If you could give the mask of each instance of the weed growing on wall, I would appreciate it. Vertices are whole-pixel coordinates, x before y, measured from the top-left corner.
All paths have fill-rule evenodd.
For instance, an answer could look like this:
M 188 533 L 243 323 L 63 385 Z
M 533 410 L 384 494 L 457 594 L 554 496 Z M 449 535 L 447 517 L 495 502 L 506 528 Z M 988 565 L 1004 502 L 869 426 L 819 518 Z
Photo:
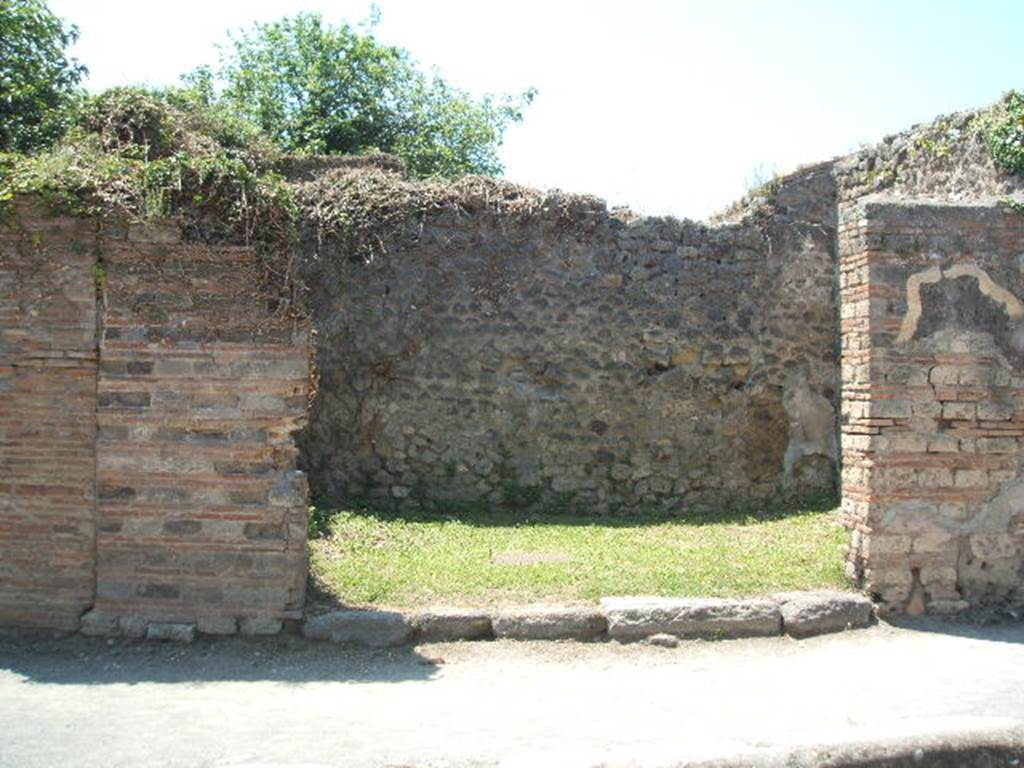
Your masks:
M 984 131 L 990 154 L 998 166 L 1012 173 L 1024 173 L 1024 94 L 1012 90 L 991 112 L 985 120 Z
M 84 102 L 67 137 L 51 150 L 35 155 L 4 155 L 0 163 L 0 200 L 19 194 L 37 194 L 58 211 L 79 215 L 113 215 L 139 220 L 170 216 L 181 217 L 188 232 L 202 240 L 276 241 L 287 234 L 293 206 L 291 191 L 275 168 L 282 157 L 270 142 L 231 116 L 200 107 L 183 92 L 158 94 L 139 89 L 114 89 Z

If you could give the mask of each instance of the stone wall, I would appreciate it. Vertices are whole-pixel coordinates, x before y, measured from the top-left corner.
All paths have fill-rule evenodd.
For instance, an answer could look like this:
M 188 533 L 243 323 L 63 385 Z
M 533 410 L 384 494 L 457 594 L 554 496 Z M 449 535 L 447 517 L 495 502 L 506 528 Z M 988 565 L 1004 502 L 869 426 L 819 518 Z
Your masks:
M 85 609 L 84 632 L 141 634 L 151 627 L 179 625 L 216 633 L 276 631 L 283 620 L 301 615 L 306 572 L 306 486 L 290 434 L 303 422 L 309 400 L 309 330 L 274 307 L 260 260 L 249 249 L 182 244 L 176 225 L 134 227 L 28 216 L 22 206 L 4 238 L 0 280 L 3 357 L 0 366 L 0 460 L 5 471 L 0 491 L 0 624 L 76 628 Z
M 999 204 L 951 205 L 869 198 L 844 210 L 840 230 L 843 349 L 843 512 L 853 531 L 850 570 L 888 611 L 948 613 L 969 608 L 1019 608 L 1024 601 L 1024 493 L 1020 466 L 1024 415 L 1024 217 Z
M 603 513 L 648 508 L 679 512 L 833 492 L 835 476 L 838 324 L 834 291 L 834 191 L 828 169 L 811 170 L 788 180 L 766 215 L 718 227 L 664 218 L 639 218 L 609 214 L 599 200 L 548 196 L 528 216 L 495 212 L 479 202 L 426 215 L 412 240 L 393 239 L 370 261 L 321 248 L 309 275 L 318 330 L 319 397 L 303 442 L 303 458 L 322 504 L 359 496 L 405 504 L 442 500 Z

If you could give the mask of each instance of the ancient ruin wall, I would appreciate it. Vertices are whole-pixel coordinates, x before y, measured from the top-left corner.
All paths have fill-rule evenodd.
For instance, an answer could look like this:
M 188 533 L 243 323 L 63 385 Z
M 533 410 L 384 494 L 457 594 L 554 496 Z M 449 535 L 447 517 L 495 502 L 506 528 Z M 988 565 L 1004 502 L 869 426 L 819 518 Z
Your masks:
M 966 609 L 1018 607 L 1024 602 L 1024 509 L 1020 463 L 1024 419 L 1024 217 L 999 204 L 950 205 L 869 199 L 844 210 L 840 232 L 843 348 L 843 512 L 854 532 L 849 571 L 890 611 L 949 613 Z
M 88 222 L 45 216 L 41 210 L 26 209 L 20 218 L 0 221 L 0 625 L 73 629 L 94 597 L 96 380 L 97 366 L 94 233 Z
M 481 201 L 426 215 L 411 240 L 390 240 L 371 261 L 323 248 L 309 264 L 318 334 L 319 395 L 303 444 L 303 457 L 321 502 L 364 497 L 401 504 L 446 500 L 577 510 L 589 514 L 652 508 L 679 512 L 833 491 L 836 466 L 835 407 L 838 396 L 838 323 L 834 290 L 834 189 L 827 167 L 796 175 L 779 191 L 769 212 L 721 227 L 659 218 L 618 218 L 599 201 L 550 197 L 528 214 L 496 213 Z
M 182 244 L 177 226 L 130 227 L 51 218 L 23 207 L 7 223 L 0 266 L 3 356 L 0 365 L 0 461 L 5 472 L 0 487 L 0 624 L 76 628 L 84 611 L 83 630 L 106 634 L 142 634 L 151 626 L 180 624 L 215 633 L 277 631 L 281 620 L 301 615 L 306 573 L 306 487 L 290 434 L 304 421 L 309 395 L 309 330 L 280 311 L 265 290 L 263 266 L 250 249 Z

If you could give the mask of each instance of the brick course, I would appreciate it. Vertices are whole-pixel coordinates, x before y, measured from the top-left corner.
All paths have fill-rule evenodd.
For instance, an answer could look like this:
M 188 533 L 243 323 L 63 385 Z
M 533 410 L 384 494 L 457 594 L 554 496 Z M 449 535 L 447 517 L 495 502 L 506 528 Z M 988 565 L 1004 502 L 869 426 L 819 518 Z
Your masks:
M 3 220 L 0 229 L 0 624 L 16 627 L 74 629 L 79 616 L 93 601 L 96 368 L 96 310 L 93 273 L 95 233 L 89 222 L 53 217 L 35 206 L 25 206 L 18 217 Z

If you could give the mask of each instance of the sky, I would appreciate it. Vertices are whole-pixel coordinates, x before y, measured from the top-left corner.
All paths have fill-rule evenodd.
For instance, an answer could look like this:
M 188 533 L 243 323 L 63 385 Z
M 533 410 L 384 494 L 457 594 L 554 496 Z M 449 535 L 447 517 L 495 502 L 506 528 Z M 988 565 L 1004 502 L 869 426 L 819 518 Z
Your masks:
M 801 165 L 844 154 L 937 115 L 990 104 L 1011 88 L 1024 90 L 1024 0 L 618 0 L 614 2 L 563 0 L 381 0 L 377 39 L 407 49 L 422 67 L 475 94 L 539 91 L 523 122 L 509 129 L 501 153 L 507 179 L 532 186 L 592 194 L 647 214 L 702 218 L 741 197 L 748 188 Z M 72 53 L 91 70 L 86 85 L 92 92 L 123 84 L 168 85 L 199 64 L 215 64 L 228 32 L 302 11 L 320 12 L 328 22 L 358 22 L 370 16 L 367 0 L 182 0 L 48 0 L 52 11 L 77 25 L 81 36 Z

